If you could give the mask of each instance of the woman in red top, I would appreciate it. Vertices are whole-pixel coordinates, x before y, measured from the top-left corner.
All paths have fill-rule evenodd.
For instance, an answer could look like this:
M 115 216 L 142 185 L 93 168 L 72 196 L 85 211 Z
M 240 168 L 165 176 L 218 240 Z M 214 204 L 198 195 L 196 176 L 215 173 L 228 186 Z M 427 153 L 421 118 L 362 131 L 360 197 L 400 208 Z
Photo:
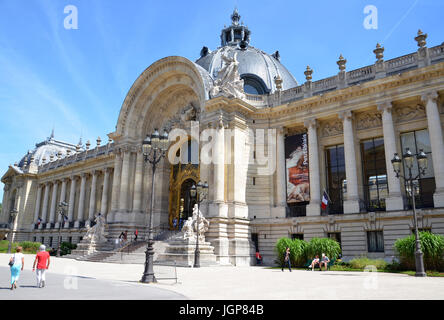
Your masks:
M 39 248 L 40 251 L 37 253 L 33 266 L 33 271 L 35 270 L 36 262 L 37 264 L 37 268 L 36 272 L 37 280 L 37 287 L 42 288 L 45 286 L 45 273 L 47 268 L 48 270 L 50 262 L 50 257 L 49 253 L 44 249 L 46 249 L 45 245 L 41 245 Z

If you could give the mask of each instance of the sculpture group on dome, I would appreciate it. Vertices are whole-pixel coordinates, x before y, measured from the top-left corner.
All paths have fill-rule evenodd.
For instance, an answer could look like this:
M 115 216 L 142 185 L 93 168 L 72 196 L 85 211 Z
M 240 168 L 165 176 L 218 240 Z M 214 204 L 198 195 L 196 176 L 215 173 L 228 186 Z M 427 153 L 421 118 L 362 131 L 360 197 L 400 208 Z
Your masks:
M 225 96 L 229 98 L 235 98 L 242 99 L 245 97 L 244 88 L 244 80 L 240 79 L 240 75 L 238 69 L 239 63 L 236 59 L 237 55 L 236 51 L 231 59 L 228 54 L 222 53 L 221 57 L 223 61 L 223 65 L 221 69 L 220 69 L 214 82 L 214 85 L 210 93 L 211 97 L 214 98 L 220 96 Z

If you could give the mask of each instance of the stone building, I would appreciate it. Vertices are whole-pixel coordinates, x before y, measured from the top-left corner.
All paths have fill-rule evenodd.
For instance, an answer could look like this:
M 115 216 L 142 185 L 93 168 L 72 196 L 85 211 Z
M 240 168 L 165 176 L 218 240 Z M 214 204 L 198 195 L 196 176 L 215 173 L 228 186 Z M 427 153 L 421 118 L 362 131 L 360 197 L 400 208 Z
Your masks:
M 255 248 L 259 248 L 267 264 L 275 259 L 273 248 L 278 238 L 285 236 L 309 240 L 314 237 L 331 237 L 340 241 L 345 258 L 361 255 L 391 259 L 394 254 L 393 244 L 397 239 L 411 234 L 413 226 L 411 203 L 403 181 L 396 177 L 391 162 L 395 152 L 402 155 L 407 147 L 416 155 L 422 148 L 429 158 L 427 171 L 415 181 L 419 228 L 444 235 L 444 148 L 442 124 L 444 117 L 444 44 L 428 48 L 426 44 L 427 35 L 419 31 L 415 39 L 418 51 L 394 59 L 384 60 L 384 48 L 378 44 L 375 49 L 375 64 L 347 72 L 345 57 L 339 56 L 337 74 L 325 79 L 312 81 L 313 70 L 307 65 L 305 82 L 300 85 L 281 63 L 278 51 L 270 55 L 250 45 L 250 29 L 239 22 L 240 15 L 235 11 L 230 25 L 221 31 L 221 46 L 214 51 L 203 47 L 196 62 L 176 56 L 160 59 L 147 68 L 133 84 L 122 105 L 115 132 L 108 134 L 109 140 L 105 145 L 98 139 L 95 147 L 65 143 L 49 137 L 7 170 L 1 180 L 4 184 L 3 210 L 0 222 L 4 234 L 12 227 L 14 240 L 36 240 L 55 247 L 60 226 L 64 241 L 78 242 L 99 212 L 106 216 L 108 236 L 113 240 L 124 230 L 138 229 L 143 237 L 147 229 L 151 195 L 151 170 L 142 153 L 142 141 L 157 128 L 170 132 L 170 150 L 155 172 L 154 228 L 177 229 L 181 218 L 187 219 L 193 205 L 189 190 L 198 180 L 209 181 L 209 195 L 200 207 L 211 226 L 205 237 L 214 247 L 218 262 L 245 265 L 253 261 Z M 201 161 L 206 142 L 212 141 L 211 162 Z M 172 134 L 177 129 L 185 130 L 189 136 L 178 142 Z M 68 203 L 65 222 L 58 213 L 60 201 Z M 324 189 L 330 200 L 327 210 L 320 207 Z M 171 163 L 171 156 L 181 158 L 180 164 Z M 19 212 L 14 220 L 10 215 L 12 209 Z

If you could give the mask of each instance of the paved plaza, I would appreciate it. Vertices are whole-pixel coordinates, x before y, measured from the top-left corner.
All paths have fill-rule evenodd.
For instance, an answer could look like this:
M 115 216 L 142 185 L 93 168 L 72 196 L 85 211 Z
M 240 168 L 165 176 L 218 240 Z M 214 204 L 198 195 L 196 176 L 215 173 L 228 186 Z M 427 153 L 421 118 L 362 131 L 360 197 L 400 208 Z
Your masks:
M 159 279 L 158 283 L 148 285 L 139 283 L 144 268 L 143 264 L 121 264 L 86 262 L 62 258 L 51 257 L 51 264 L 47 276 L 47 287 L 42 289 L 35 288 L 35 276 L 31 272 L 34 255 L 25 255 L 25 268 L 19 282 L 20 287 L 15 291 L 9 291 L 9 271 L 7 266 L 8 254 L 0 254 L 0 280 L 0 299 L 115 299 L 196 299 L 211 300 L 215 299 L 244 300 L 327 299 L 411 299 L 415 300 L 444 299 L 444 278 L 417 278 L 402 274 L 326 271 L 328 272 L 294 270 L 290 274 L 289 270 L 272 269 L 264 267 L 204 267 L 199 269 L 187 268 L 177 268 L 177 282 L 173 279 Z M 174 268 L 165 266 L 155 266 L 156 277 L 169 278 L 174 277 Z M 34 294 L 38 291 L 39 295 Z

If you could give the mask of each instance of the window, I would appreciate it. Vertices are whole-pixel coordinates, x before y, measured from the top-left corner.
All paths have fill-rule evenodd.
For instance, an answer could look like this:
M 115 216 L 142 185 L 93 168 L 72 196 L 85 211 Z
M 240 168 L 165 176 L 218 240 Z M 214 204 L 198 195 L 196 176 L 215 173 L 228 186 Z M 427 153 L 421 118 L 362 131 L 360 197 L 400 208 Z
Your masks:
M 341 243 L 341 233 L 339 232 L 334 232 L 332 233 L 328 233 L 328 238 L 335 240 L 339 243 L 342 248 Z
M 386 171 L 384 141 L 381 137 L 380 138 L 372 139 L 361 142 L 361 151 L 363 174 L 363 181 L 365 201 L 367 211 L 385 211 L 385 200 L 388 195 L 388 191 Z
M 420 175 L 418 179 L 413 181 L 414 187 L 415 203 L 418 208 L 433 207 L 433 194 L 436 188 L 434 174 L 432 157 L 431 156 L 431 146 L 428 131 L 429 130 L 425 129 L 424 130 L 414 131 L 401 134 L 401 144 L 402 152 L 403 154 L 408 147 L 414 156 L 414 164 L 412 170 L 412 175 L 415 176 L 419 173 L 419 168 L 417 163 L 416 156 L 419 152 L 422 148 L 428 159 L 428 167 L 426 170 L 424 175 Z M 404 175 L 407 176 L 409 175 L 408 169 L 404 166 Z M 408 196 L 408 204 L 411 209 L 412 206 L 411 199 Z M 407 195 L 408 185 L 404 182 Z
M 50 237 L 49 240 L 49 247 L 52 247 L 53 241 L 53 237 Z
M 37 237 L 35 235 L 33 238 L 33 242 L 36 242 L 37 241 Z
M 252 179 L 252 184 L 255 185 L 256 185 L 256 180 L 254 176 Z
M 368 252 L 384 252 L 384 246 L 383 231 L 369 231 L 367 232 Z
M 292 233 L 291 238 L 294 239 L 304 240 L 304 236 L 303 233 L 296 233 L 294 234 L 293 235 Z
M 255 95 L 261 95 L 267 93 L 268 91 L 263 80 L 258 77 L 258 76 L 251 74 L 244 74 L 240 76 L 243 81 L 244 79 L 244 89 L 245 93 Z
M 69 237 L 68 239 L 69 243 L 73 244 L 72 243 L 72 237 Z
M 329 203 L 327 209 L 328 214 L 343 214 L 343 204 L 344 196 L 346 192 L 346 186 L 344 146 L 342 145 L 336 145 L 325 149 L 326 168 L 327 190 L 326 190 L 331 201 Z
M 41 237 L 41 241 L 40 241 L 43 245 L 44 243 L 44 237 Z

